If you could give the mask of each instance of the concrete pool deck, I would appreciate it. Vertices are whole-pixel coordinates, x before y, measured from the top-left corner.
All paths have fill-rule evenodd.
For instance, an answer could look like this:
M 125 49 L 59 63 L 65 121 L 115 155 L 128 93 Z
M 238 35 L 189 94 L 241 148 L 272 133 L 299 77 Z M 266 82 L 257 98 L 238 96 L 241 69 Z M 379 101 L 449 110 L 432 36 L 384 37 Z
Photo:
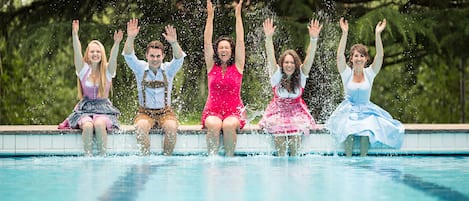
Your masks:
M 76 129 L 66 130 L 59 130 L 56 125 L 0 125 L 0 156 L 6 157 L 13 156 L 45 156 L 54 155 L 63 156 L 83 154 L 83 147 L 80 130 Z M 405 137 L 401 149 L 392 149 L 384 146 L 374 147 L 369 150 L 369 155 L 469 155 L 469 124 L 405 124 Z M 250 125 L 241 130 L 238 134 L 238 140 L 236 150 L 236 155 L 265 154 L 270 154 L 275 150 L 271 135 L 265 133 L 255 125 Z M 205 140 L 206 130 L 201 129 L 201 125 L 182 125 L 179 129 L 174 155 L 205 154 L 207 150 Z M 343 147 L 334 143 L 332 136 L 326 130 L 320 129 L 311 131 L 310 135 L 303 136 L 302 147 L 303 152 L 309 154 L 330 155 L 343 153 Z M 121 155 L 138 154 L 139 149 L 134 134 L 134 127 L 129 125 L 123 125 L 121 129 L 110 131 L 108 137 L 108 155 Z M 151 148 L 152 154 L 162 154 L 162 130 L 156 129 L 151 131 Z M 359 152 L 358 148 L 354 152 Z

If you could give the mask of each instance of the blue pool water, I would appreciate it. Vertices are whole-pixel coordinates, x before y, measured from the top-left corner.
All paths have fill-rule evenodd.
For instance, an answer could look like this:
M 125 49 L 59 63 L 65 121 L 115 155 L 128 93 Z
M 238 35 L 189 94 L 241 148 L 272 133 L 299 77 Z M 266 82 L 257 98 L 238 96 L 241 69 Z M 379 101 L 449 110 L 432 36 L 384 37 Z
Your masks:
M 469 157 L 448 156 L 442 157 L 419 156 L 350 158 L 330 156 L 307 156 L 295 158 L 280 158 L 269 156 L 254 156 L 230 158 L 197 156 L 177 156 L 173 157 L 153 156 L 147 157 L 127 156 L 101 158 L 65 157 L 40 157 L 0 158 L 0 196 L 2 201 L 60 201 L 68 200 L 105 201 L 111 200 L 124 201 L 169 200 L 173 201 L 186 200 L 216 201 L 267 200 L 271 201 L 296 200 L 355 200 L 424 201 L 439 200 L 460 201 L 469 200 Z

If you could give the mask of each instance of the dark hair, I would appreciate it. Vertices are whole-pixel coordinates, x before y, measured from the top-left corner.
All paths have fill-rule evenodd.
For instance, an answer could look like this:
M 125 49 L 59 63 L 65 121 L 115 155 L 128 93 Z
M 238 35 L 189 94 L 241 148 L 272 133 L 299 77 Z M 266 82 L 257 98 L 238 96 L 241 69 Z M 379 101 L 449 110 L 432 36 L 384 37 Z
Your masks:
M 352 46 L 350 50 L 350 55 L 348 65 L 351 67 L 349 68 L 353 68 L 352 59 L 354 51 L 356 51 L 365 56 L 367 60 L 365 66 L 366 68 L 366 65 L 370 59 L 370 58 L 367 47 L 365 45 L 361 44 L 356 44 Z
M 164 55 L 165 50 L 165 46 L 159 41 L 154 40 L 156 41 L 151 41 L 151 42 L 147 44 L 146 50 L 146 54 L 147 54 L 150 48 L 161 49 Z
M 226 41 L 230 43 L 230 45 L 232 52 L 231 57 L 227 62 L 228 67 L 234 63 L 235 53 L 235 42 L 232 38 L 224 36 L 220 36 L 216 41 L 213 48 L 214 49 L 214 53 L 213 58 L 216 65 L 221 65 L 222 63 L 222 62 L 218 55 L 218 44 L 222 41 Z
M 300 88 L 300 68 L 302 64 L 301 60 L 298 54 L 293 50 L 287 50 L 280 56 L 278 64 L 279 62 L 279 64 L 282 75 L 281 86 L 287 90 L 289 92 L 294 92 L 296 88 Z M 286 79 L 289 77 L 288 76 L 283 70 L 283 63 L 287 55 L 289 55 L 293 57 L 294 62 L 295 66 L 295 70 L 292 75 L 290 79 Z

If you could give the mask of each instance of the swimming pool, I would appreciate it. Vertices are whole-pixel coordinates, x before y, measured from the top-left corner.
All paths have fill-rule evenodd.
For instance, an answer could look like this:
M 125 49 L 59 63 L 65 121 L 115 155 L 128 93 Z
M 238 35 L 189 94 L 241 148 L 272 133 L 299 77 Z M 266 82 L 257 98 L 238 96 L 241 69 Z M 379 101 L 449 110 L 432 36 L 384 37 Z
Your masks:
M 469 200 L 469 157 L 465 156 L 422 156 L 347 158 L 343 157 L 310 155 L 296 158 L 280 158 L 269 156 L 254 156 L 229 158 L 197 156 L 176 156 L 172 157 L 154 156 L 147 157 L 131 156 L 85 158 L 81 157 L 22 157 L 0 158 L 0 193 L 2 201 L 35 200 L 45 201 L 66 200 L 98 200 L 102 201 L 115 200 L 169 200 L 173 201 L 182 200 L 342 200 L 413 200 L 456 200 L 460 201 Z

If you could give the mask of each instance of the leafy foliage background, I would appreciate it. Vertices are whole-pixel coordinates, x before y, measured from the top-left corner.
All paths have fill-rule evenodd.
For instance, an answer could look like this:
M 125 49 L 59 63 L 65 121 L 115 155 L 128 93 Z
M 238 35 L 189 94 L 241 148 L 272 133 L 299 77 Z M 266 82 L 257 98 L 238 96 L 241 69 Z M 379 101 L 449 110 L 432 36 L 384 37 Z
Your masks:
M 306 25 L 313 18 L 319 18 L 324 25 L 320 38 L 313 68 L 303 96 L 317 122 L 323 123 L 343 97 L 343 91 L 335 65 L 336 49 L 340 38 L 339 17 L 346 17 L 350 25 L 348 48 L 355 43 L 366 44 L 374 57 L 374 28 L 377 22 L 386 17 L 388 25 L 382 36 L 385 49 L 385 59 L 382 70 L 375 80 L 371 100 L 382 107 L 404 123 L 467 123 L 469 108 L 468 66 L 469 39 L 469 0 L 454 1 L 408 0 L 389 1 L 343 0 L 336 1 L 320 0 L 268 1 L 252 0 L 245 2 L 243 9 L 247 55 L 247 60 L 242 89 L 242 98 L 247 107 L 249 118 L 255 123 L 270 100 L 272 95 L 265 63 L 264 41 L 262 29 L 263 19 L 273 17 L 277 25 L 277 32 L 273 39 L 278 54 L 287 49 L 296 49 L 303 58 L 308 39 Z M 71 20 L 80 19 L 79 35 L 84 50 L 89 40 L 98 39 L 105 45 L 108 55 L 112 44 L 112 33 L 117 29 L 126 30 L 126 22 L 131 18 L 139 18 L 142 29 L 136 40 L 137 57 L 143 58 L 145 44 L 152 40 L 164 40 L 161 34 L 166 24 L 172 24 L 177 28 L 179 41 L 187 55 L 182 70 L 178 73 L 173 91 L 173 106 L 183 124 L 198 124 L 207 95 L 206 67 L 203 58 L 203 30 L 206 16 L 205 1 L 161 0 L 21 0 L 0 0 L 0 113 L 0 124 L 57 124 L 70 113 L 77 101 L 76 78 L 73 65 L 73 52 L 71 38 Z M 122 111 L 121 124 L 131 124 L 137 107 L 137 95 L 135 77 L 119 55 L 117 76 L 113 81 L 113 94 L 110 100 Z M 215 28 L 214 38 L 223 35 L 234 36 L 234 0 L 215 0 L 216 7 Z M 170 59 L 172 53 L 168 50 L 166 60 Z

